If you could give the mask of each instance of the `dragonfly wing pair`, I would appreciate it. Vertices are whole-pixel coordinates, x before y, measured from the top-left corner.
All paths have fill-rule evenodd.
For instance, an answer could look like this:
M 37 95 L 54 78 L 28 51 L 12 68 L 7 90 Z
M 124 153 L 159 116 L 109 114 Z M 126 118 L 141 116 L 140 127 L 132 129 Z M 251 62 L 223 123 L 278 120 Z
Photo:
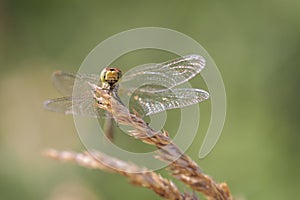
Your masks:
M 91 117 L 99 117 L 103 115 L 100 109 L 94 106 L 95 105 L 95 101 L 92 95 L 91 90 L 89 83 L 97 83 L 100 75 L 94 74 L 77 74 L 59 71 L 57 71 L 52 74 L 52 80 L 54 85 L 60 93 L 66 96 L 61 98 L 51 99 L 44 102 L 44 107 L 48 110 L 61 113 L 68 114 L 79 115 Z M 75 80 L 79 91 L 83 93 L 78 96 L 72 96 Z
M 159 64 L 150 64 L 137 67 L 134 68 L 125 74 L 119 84 L 120 97 L 125 96 L 124 93 L 131 97 L 129 101 L 129 107 L 131 112 L 138 113 L 141 117 L 146 116 L 171 109 L 180 108 L 196 104 L 209 98 L 209 94 L 203 90 L 191 88 L 173 88 L 188 81 L 202 71 L 206 63 L 204 57 L 197 55 L 189 55 L 181 57 Z

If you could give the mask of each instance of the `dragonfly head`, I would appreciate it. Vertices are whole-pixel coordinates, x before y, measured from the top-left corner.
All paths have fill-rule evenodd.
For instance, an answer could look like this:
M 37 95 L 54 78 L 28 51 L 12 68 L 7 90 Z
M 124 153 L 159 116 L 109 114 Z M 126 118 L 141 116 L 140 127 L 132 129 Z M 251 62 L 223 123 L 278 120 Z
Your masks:
M 114 86 L 119 80 L 121 78 L 122 74 L 121 70 L 117 68 L 112 68 L 108 67 L 103 69 L 100 75 L 100 79 L 102 83 L 106 83 L 110 85 L 110 86 Z

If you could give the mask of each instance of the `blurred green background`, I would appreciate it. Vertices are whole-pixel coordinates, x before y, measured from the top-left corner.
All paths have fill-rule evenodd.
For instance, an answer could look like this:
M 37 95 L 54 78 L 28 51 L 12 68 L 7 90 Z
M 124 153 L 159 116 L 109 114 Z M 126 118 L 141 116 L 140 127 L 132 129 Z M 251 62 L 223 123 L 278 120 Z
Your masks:
M 41 156 L 41 150 L 50 147 L 59 149 L 82 150 L 83 148 L 76 133 L 72 117 L 44 111 L 41 103 L 46 99 L 60 96 L 50 81 L 51 72 L 58 69 L 76 72 L 86 55 L 100 42 L 112 35 L 135 27 L 156 26 L 177 30 L 193 38 L 205 47 L 218 66 L 224 80 L 227 94 L 227 117 L 222 135 L 213 151 L 203 160 L 197 159 L 205 128 L 199 130 L 199 135 L 187 152 L 206 172 L 220 182 L 227 182 L 234 196 L 240 199 L 296 199 L 300 185 L 299 126 L 300 96 L 299 92 L 300 76 L 300 1 L 293 0 L 213 1 L 97 1 L 35 1 L 1 0 L 0 5 L 0 127 L 0 199 L 44 199 L 51 200 L 74 199 L 159 199 L 152 191 L 130 185 L 125 178 L 118 175 L 85 169 L 72 164 L 55 162 Z M 168 54 L 163 55 L 151 51 L 151 61 L 147 56 L 147 52 L 137 52 L 124 57 L 124 67 L 143 62 L 158 62 L 166 60 Z M 209 101 L 199 105 L 209 116 Z M 201 77 L 192 81 L 194 87 L 202 87 Z M 165 127 L 171 132 L 175 127 Z M 182 191 L 190 189 L 181 186 Z M 209 117 L 203 117 L 207 121 Z

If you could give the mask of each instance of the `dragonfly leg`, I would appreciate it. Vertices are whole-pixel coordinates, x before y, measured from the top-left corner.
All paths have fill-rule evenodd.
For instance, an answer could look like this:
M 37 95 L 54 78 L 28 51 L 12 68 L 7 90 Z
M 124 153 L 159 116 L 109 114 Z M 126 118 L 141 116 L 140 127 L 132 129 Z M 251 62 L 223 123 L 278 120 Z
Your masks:
M 104 105 L 103 101 L 105 100 L 101 97 L 99 97 L 94 93 L 96 92 L 92 92 L 93 99 L 94 98 L 97 102 L 98 104 L 103 105 Z

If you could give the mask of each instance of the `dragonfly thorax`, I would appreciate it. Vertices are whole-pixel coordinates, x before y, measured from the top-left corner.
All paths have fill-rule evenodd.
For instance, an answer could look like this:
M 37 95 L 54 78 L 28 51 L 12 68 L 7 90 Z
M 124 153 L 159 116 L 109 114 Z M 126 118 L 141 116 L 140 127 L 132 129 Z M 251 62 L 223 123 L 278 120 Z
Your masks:
M 112 68 L 106 67 L 108 68 L 103 69 L 100 75 L 100 81 L 101 81 L 103 86 L 114 87 L 115 85 L 119 80 L 121 78 L 122 74 L 121 70 L 117 68 Z

